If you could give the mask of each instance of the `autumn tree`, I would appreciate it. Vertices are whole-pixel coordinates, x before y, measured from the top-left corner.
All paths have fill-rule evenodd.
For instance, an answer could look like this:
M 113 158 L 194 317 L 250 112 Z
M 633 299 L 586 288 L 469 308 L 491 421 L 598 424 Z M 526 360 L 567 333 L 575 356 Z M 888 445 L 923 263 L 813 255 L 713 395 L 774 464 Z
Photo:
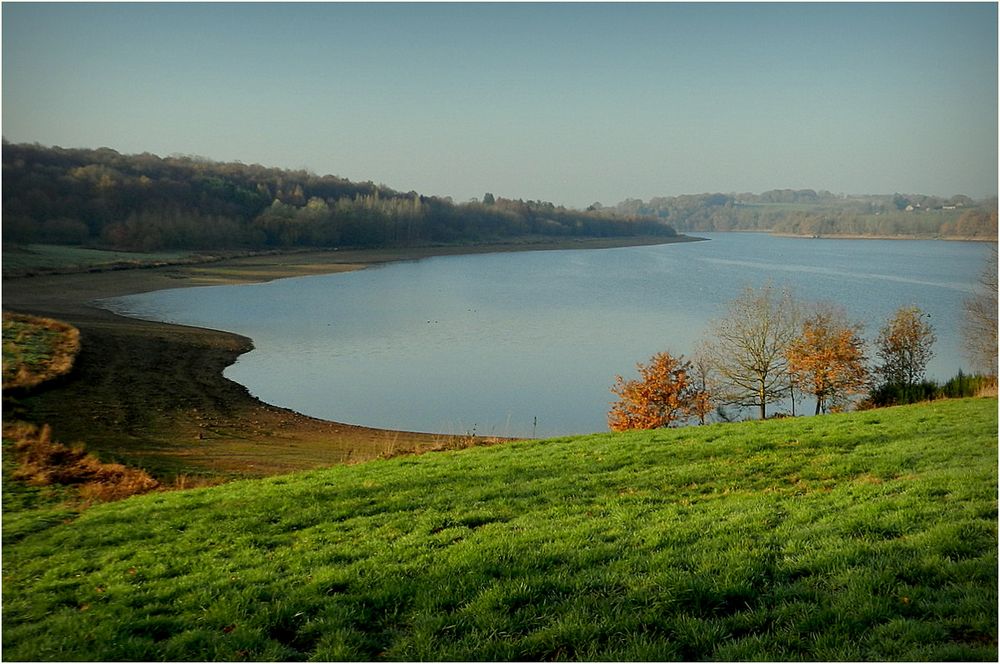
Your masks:
M 899 308 L 881 329 L 876 342 L 876 352 L 881 362 L 876 369 L 884 385 L 896 385 L 907 388 L 917 385 L 923 378 L 929 361 L 933 355 L 932 347 L 937 338 L 931 325 L 926 319 L 929 316 L 916 306 L 908 306 Z
M 695 387 L 691 375 L 691 363 L 684 360 L 683 356 L 674 357 L 665 351 L 653 356 L 648 365 L 636 364 L 641 378 L 637 380 L 626 380 L 621 376 L 617 376 L 612 391 L 621 398 L 613 404 L 608 416 L 609 427 L 613 432 L 634 429 L 651 429 L 668 427 L 686 420 L 697 412 L 698 405 L 707 401 L 707 396 Z
M 812 394 L 816 399 L 815 414 L 824 413 L 831 407 L 836 407 L 846 402 L 850 395 L 862 393 L 867 384 L 867 374 L 864 341 L 861 335 L 862 325 L 849 321 L 843 309 L 829 304 L 818 304 L 803 321 L 798 337 L 793 340 L 786 353 L 789 371 L 796 386 L 803 391 Z
M 761 419 L 765 419 L 767 405 L 788 396 L 790 384 L 788 369 L 787 350 L 798 334 L 798 306 L 788 289 L 779 290 L 769 284 L 757 290 L 747 287 L 741 296 L 732 301 L 725 316 L 711 323 L 714 335 L 706 345 L 724 388 L 724 399 L 735 406 L 756 408 Z
M 969 359 L 977 369 L 991 376 L 997 376 L 998 346 L 998 254 L 997 245 L 993 244 L 985 266 L 977 285 L 977 292 L 964 301 L 964 310 L 963 333 L 965 350 Z

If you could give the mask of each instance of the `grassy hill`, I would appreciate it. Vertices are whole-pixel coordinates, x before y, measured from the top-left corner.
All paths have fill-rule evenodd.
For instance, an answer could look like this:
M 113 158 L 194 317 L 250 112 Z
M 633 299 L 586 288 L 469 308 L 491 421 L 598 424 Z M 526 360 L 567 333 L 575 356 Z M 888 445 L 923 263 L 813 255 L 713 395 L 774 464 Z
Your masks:
M 997 654 L 997 399 L 968 399 L 843 415 L 535 441 L 404 458 L 180 492 L 146 495 L 73 513 L 69 508 L 35 506 L 7 490 L 3 527 L 3 656 L 5 660 L 562 659 L 643 660 L 702 659 L 743 660 L 994 660 Z

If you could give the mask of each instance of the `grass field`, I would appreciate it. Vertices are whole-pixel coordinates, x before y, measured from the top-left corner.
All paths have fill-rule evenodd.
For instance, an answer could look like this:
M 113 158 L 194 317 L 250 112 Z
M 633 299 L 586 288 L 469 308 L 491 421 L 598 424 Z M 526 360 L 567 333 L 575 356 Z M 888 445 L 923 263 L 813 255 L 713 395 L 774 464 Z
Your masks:
M 169 252 L 147 253 L 113 251 L 93 249 L 71 246 L 34 244 L 11 248 L 5 247 L 2 256 L 4 274 L 20 274 L 36 271 L 82 269 L 115 265 L 127 265 L 134 266 L 177 261 L 190 257 L 190 252 Z
M 602 660 L 997 660 L 997 400 L 968 399 L 851 414 L 523 442 L 327 469 L 196 490 L 141 496 L 76 513 L 50 497 L 9 485 L 4 492 L 3 549 L 3 657 L 7 660 L 419 660 L 597 659 Z

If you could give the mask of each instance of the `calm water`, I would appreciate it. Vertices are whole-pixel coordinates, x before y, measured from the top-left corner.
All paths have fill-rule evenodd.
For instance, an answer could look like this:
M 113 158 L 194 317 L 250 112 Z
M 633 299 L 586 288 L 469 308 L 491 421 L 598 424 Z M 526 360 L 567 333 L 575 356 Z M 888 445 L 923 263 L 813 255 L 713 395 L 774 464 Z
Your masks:
M 711 241 L 623 249 L 509 253 L 433 258 L 334 275 L 286 279 L 264 284 L 168 290 L 105 301 L 108 308 L 134 316 L 233 331 L 253 338 L 256 350 L 243 356 L 225 374 L 265 401 L 321 418 L 380 427 L 437 432 L 541 436 L 605 430 L 614 375 L 634 376 L 634 365 L 661 350 L 690 355 L 708 325 L 746 285 L 788 285 L 803 299 L 840 302 L 855 319 L 866 321 L 866 337 L 872 340 L 885 320 L 900 305 L 915 304 L 928 312 L 939 337 L 928 373 L 932 378 L 945 379 L 967 365 L 960 350 L 961 303 L 973 290 L 988 250 L 985 244 L 959 242 L 814 240 L 775 237 L 759 234 L 701 234 Z

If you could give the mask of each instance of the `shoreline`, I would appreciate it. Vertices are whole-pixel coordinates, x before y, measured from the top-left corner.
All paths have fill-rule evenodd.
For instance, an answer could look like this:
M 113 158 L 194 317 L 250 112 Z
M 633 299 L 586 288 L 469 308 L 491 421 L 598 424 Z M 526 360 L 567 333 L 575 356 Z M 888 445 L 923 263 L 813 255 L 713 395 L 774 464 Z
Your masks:
M 958 242 L 984 242 L 997 243 L 997 238 L 951 236 L 901 235 L 872 235 L 850 234 L 824 234 L 814 235 L 767 231 L 728 231 L 732 232 L 763 232 L 776 237 L 781 237 L 802 239 L 857 240 L 906 240 Z
M 229 478 L 273 475 L 384 457 L 493 442 L 464 436 L 381 429 L 317 419 L 258 400 L 243 386 L 224 377 L 223 370 L 254 346 L 251 339 L 230 332 L 148 321 L 123 316 L 97 306 L 96 300 L 157 290 L 197 286 L 264 282 L 284 278 L 344 272 L 381 264 L 440 256 L 506 252 L 617 248 L 703 240 L 681 235 L 672 237 L 596 238 L 396 249 L 307 251 L 236 257 L 208 262 L 8 278 L 3 279 L 4 310 L 56 318 L 81 329 L 82 348 L 74 371 L 62 381 L 6 405 L 13 415 L 37 424 L 50 423 L 55 439 L 68 444 L 80 442 L 103 459 L 140 466 L 163 478 L 187 474 Z

